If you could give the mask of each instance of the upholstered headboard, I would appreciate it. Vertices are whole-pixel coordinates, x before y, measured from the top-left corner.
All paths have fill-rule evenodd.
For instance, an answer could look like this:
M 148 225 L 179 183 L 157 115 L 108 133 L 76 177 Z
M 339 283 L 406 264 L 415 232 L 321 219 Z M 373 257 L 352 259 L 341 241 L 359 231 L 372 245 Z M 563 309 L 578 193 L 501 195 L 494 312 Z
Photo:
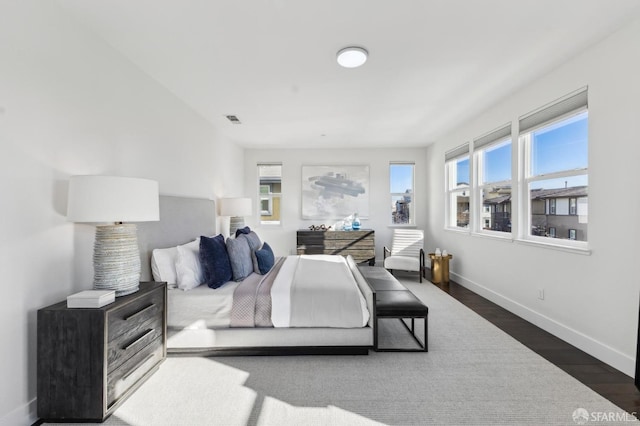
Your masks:
M 202 235 L 213 236 L 216 232 L 216 216 L 215 201 L 206 199 L 169 196 L 160 196 L 159 202 L 160 212 L 160 221 L 138 223 L 138 241 L 141 259 L 141 281 L 147 281 L 152 280 L 150 262 L 152 250 L 156 248 L 168 248 L 189 242 Z

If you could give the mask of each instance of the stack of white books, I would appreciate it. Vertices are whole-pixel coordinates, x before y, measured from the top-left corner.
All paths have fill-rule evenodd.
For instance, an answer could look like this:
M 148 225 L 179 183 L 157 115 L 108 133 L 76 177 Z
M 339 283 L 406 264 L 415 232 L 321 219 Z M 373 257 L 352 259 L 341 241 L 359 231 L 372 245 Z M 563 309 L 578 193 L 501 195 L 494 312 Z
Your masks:
M 99 308 L 114 302 L 115 300 L 115 290 L 87 290 L 71 295 L 67 297 L 67 308 Z

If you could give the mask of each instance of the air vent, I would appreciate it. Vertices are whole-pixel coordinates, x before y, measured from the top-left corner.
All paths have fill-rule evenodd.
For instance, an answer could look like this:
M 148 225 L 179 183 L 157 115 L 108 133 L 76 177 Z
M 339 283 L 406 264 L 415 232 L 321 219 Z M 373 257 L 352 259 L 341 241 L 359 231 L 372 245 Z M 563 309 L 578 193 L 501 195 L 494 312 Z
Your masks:
M 226 115 L 226 117 L 231 123 L 236 124 L 241 124 L 241 123 L 237 116 L 233 115 Z

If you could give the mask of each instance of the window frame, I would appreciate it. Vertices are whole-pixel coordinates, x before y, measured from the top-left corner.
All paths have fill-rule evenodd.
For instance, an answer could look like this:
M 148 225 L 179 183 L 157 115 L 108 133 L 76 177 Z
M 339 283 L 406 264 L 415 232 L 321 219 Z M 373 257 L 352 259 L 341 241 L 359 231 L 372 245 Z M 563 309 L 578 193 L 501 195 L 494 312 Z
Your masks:
M 577 207 L 578 202 L 577 204 L 578 197 L 569 197 L 569 211 L 568 215 L 572 216 L 576 216 L 578 208 Z
M 389 227 L 417 227 L 416 218 L 415 181 L 416 169 L 415 162 L 411 161 L 389 161 L 389 193 L 390 195 L 391 207 Z M 392 185 L 391 180 L 391 170 L 392 166 L 399 166 L 397 165 L 411 166 L 412 170 L 411 193 L 404 192 L 402 193 L 391 192 Z M 393 223 L 393 219 L 394 197 L 405 197 L 409 194 L 411 201 L 409 211 L 409 223 Z
M 258 162 L 256 166 L 257 174 L 257 197 L 258 201 L 257 206 L 258 222 L 260 226 L 278 227 L 283 225 L 282 208 L 280 208 L 279 217 L 279 221 L 263 221 L 262 217 L 266 215 L 270 216 L 273 215 L 274 209 L 274 198 L 279 198 L 280 202 L 280 206 L 282 206 L 283 195 L 282 180 L 283 164 L 280 162 Z M 262 177 L 260 168 L 263 166 L 280 166 L 280 192 L 273 192 L 273 185 L 262 183 L 261 179 Z M 268 203 L 269 210 L 265 212 L 262 208 L 262 202 L 266 200 Z M 267 193 L 261 192 L 264 187 L 268 189 Z
M 446 153 L 445 154 L 445 229 L 458 232 L 470 233 L 473 225 L 472 213 L 474 202 L 474 196 L 471 183 L 473 174 L 473 162 L 470 150 L 470 145 L 468 142 Z M 469 214 L 467 226 L 465 227 L 458 226 L 457 214 L 458 194 L 461 193 L 464 197 L 466 192 L 469 198 L 468 214 Z M 468 183 L 460 185 L 457 180 L 458 163 L 467 159 L 469 166 Z M 455 208 L 455 224 L 451 224 Z
M 259 184 L 259 196 L 260 210 L 259 212 L 260 216 L 271 216 L 273 211 L 273 204 L 271 194 L 271 185 Z M 267 201 L 267 209 L 264 209 L 262 205 L 263 201 Z M 264 187 L 266 187 L 267 192 L 263 192 Z
M 513 219 L 515 207 L 514 188 L 514 171 L 513 162 L 514 148 L 511 123 L 507 123 L 474 140 L 472 153 L 474 165 L 473 166 L 474 172 L 472 182 L 474 197 L 477 202 L 475 206 L 472 210 L 474 215 L 471 233 L 512 240 L 514 233 Z M 486 209 L 489 208 L 489 214 L 491 214 L 491 208 L 484 203 L 484 191 L 496 187 L 505 187 L 507 186 L 511 187 L 510 212 L 510 221 L 511 223 L 509 231 L 502 231 L 485 228 L 486 218 Z M 485 182 L 484 176 L 485 168 L 485 153 L 492 150 L 500 148 L 507 145 L 510 146 L 511 155 L 509 157 L 509 164 L 510 174 L 508 179 Z
M 584 176 L 589 177 L 588 158 L 586 167 L 563 170 L 533 175 L 532 170 L 532 133 L 547 128 L 556 126 L 563 121 L 567 121 L 584 114 L 588 121 L 589 115 L 588 107 L 586 103 L 587 89 L 583 88 L 539 110 L 543 112 L 559 109 L 561 112 L 544 121 L 540 122 L 533 126 L 522 129 L 522 122 L 532 115 L 536 114 L 535 112 L 520 118 L 518 139 L 519 161 L 519 185 L 518 214 L 520 226 L 518 230 L 518 241 L 562 249 L 574 250 L 589 253 L 589 242 L 558 238 L 557 232 L 555 238 L 533 235 L 531 188 L 532 184 L 541 181 Z M 574 99 L 579 99 L 573 104 L 581 103 L 570 111 L 562 110 L 562 103 L 570 103 Z M 547 214 L 556 215 L 557 209 L 551 214 L 551 202 L 549 202 Z M 584 104 L 582 102 L 579 98 L 583 98 Z

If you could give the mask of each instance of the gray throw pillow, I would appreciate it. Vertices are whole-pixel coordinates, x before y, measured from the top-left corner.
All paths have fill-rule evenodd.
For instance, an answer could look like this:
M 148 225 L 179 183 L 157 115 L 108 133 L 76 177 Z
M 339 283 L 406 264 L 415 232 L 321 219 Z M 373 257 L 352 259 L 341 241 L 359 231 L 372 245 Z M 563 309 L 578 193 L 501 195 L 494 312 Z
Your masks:
M 248 242 L 251 252 L 253 267 L 253 271 L 256 273 L 260 273 L 258 264 L 255 256 L 255 252 L 261 248 L 262 244 L 259 237 L 253 230 L 248 233 L 244 234 L 240 234 L 237 238 L 245 238 Z
M 231 266 L 234 281 L 241 281 L 251 274 L 253 271 L 252 251 L 246 238 L 235 238 L 237 239 L 228 238 L 226 241 L 226 246 Z
M 251 252 L 253 252 L 257 250 L 261 247 L 261 243 L 260 239 L 257 234 L 253 231 L 251 231 L 247 234 L 242 234 L 237 237 L 238 238 L 244 238 L 248 241 Z

